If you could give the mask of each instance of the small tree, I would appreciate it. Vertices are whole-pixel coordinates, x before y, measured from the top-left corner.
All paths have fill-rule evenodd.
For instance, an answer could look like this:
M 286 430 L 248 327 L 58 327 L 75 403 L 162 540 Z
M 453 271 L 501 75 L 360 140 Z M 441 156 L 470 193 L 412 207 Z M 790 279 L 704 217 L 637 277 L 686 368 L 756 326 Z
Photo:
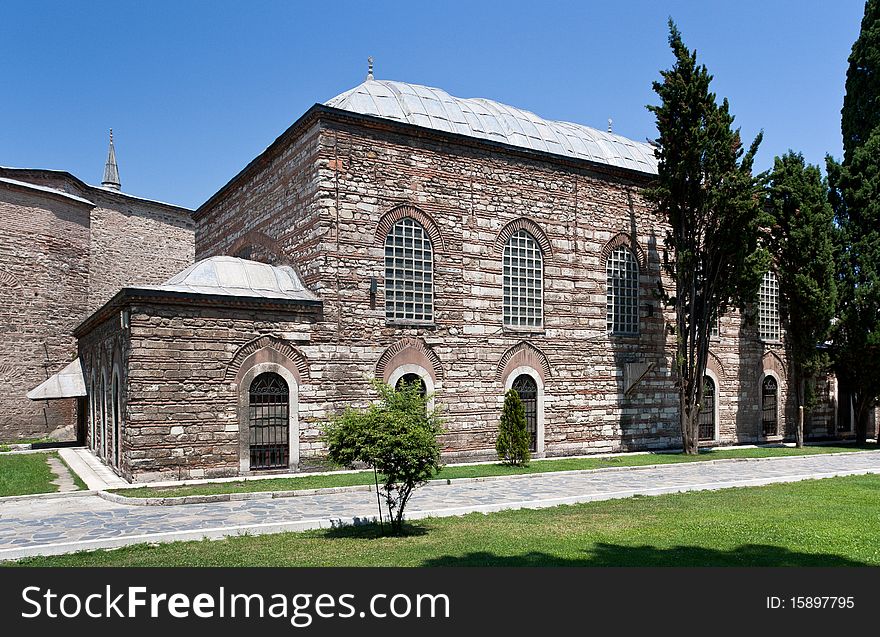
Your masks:
M 414 489 L 424 484 L 441 468 L 438 436 L 442 431 L 442 420 L 436 410 L 428 409 L 429 395 L 423 395 L 419 383 L 405 383 L 398 389 L 374 380 L 373 385 L 380 397 L 379 401 L 362 410 L 350 408 L 328 424 L 325 431 L 329 458 L 333 461 L 348 467 L 361 462 L 378 471 L 382 481 L 382 490 L 394 534 L 402 531 L 405 507 Z
M 517 391 L 513 389 L 506 391 L 496 444 L 496 450 L 500 461 L 511 466 L 524 466 L 528 464 L 530 459 L 530 438 L 527 425 L 524 407 Z

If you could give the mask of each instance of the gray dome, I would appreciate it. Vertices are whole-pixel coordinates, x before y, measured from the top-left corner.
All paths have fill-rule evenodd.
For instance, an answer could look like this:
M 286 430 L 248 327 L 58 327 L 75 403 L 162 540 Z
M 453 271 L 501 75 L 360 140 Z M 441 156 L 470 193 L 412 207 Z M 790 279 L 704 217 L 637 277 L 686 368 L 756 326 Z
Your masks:
M 441 89 L 394 81 L 367 80 L 360 85 L 327 101 L 328 106 L 362 114 L 380 117 L 424 127 L 499 142 L 543 152 L 572 157 L 650 174 L 657 174 L 657 162 L 651 145 L 578 124 L 543 119 L 531 112 L 481 98 L 466 99 L 454 97 Z
M 249 297 L 282 298 L 313 301 L 319 299 L 301 283 L 295 271 L 288 266 L 274 266 L 259 262 L 228 256 L 216 256 L 199 261 L 170 278 L 165 284 L 158 286 L 141 286 L 150 289 L 158 289 L 166 291 Z

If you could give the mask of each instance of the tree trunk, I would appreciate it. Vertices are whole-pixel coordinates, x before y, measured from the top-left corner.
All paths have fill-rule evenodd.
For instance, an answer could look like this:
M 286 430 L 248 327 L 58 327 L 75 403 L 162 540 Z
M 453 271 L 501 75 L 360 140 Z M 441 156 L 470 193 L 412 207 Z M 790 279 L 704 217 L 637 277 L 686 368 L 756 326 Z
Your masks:
M 803 448 L 804 444 L 804 408 L 802 404 L 798 408 L 798 416 L 796 436 L 796 448 Z
M 684 394 L 684 389 L 680 393 L 680 422 L 682 434 L 683 450 L 684 454 L 689 455 L 697 455 L 699 452 L 699 446 L 697 426 L 693 411 L 688 408 Z
M 864 392 L 858 392 L 855 404 L 855 427 L 856 441 L 857 445 L 862 445 L 866 444 L 867 438 L 867 402 L 864 397 Z

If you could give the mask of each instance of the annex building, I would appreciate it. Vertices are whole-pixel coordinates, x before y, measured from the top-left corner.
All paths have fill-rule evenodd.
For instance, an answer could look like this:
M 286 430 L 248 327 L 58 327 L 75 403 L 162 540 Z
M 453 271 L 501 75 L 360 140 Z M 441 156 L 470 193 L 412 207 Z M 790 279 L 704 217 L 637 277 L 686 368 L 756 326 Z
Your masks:
M 83 395 L 82 439 L 98 456 L 129 480 L 210 477 L 318 466 L 323 458 L 322 424 L 336 412 L 374 399 L 369 380 L 420 380 L 447 416 L 442 445 L 447 460 L 491 458 L 505 389 L 514 388 L 523 396 L 536 457 L 679 446 L 677 396 L 669 368 L 674 346 L 666 326 L 673 316 L 655 299 L 665 227 L 640 194 L 657 172 L 652 145 L 577 124 L 545 120 L 530 112 L 488 100 L 456 98 L 437 88 L 374 79 L 371 74 L 364 83 L 312 108 L 189 217 L 179 214 L 181 234 L 195 223 L 195 252 L 143 254 L 151 274 L 112 279 L 71 330 L 77 341 Z M 775 274 L 769 271 L 748 318 L 734 311 L 718 319 L 706 378 L 707 406 L 699 427 L 706 445 L 793 439 L 795 424 Z M 807 437 L 826 438 L 851 435 L 850 403 L 831 377 L 816 380 L 821 403 L 807 424 Z

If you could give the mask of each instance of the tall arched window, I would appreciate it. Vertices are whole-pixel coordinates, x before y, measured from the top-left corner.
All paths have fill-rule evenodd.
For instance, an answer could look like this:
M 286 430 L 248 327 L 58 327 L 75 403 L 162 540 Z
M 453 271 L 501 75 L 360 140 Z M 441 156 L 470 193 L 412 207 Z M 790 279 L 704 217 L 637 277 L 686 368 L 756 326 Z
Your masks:
M 95 451 L 97 448 L 96 434 L 97 436 L 97 403 L 96 396 L 97 386 L 95 373 L 93 371 L 90 378 L 89 395 L 89 413 L 90 435 L 89 445 L 91 450 Z
M 772 375 L 767 375 L 764 379 L 762 385 L 762 427 L 764 436 L 773 436 L 777 434 L 778 430 L 777 424 L 778 414 L 778 385 L 776 380 Z
M 108 443 L 107 439 L 108 427 L 108 405 L 107 382 L 106 372 L 102 372 L 101 377 L 100 393 L 99 397 L 100 407 L 100 425 L 101 434 L 99 452 L 100 456 L 106 460 L 107 456 Z
M 716 427 L 715 416 L 716 392 L 716 387 L 714 381 L 708 376 L 704 376 L 703 401 L 698 418 L 698 441 L 710 440 L 714 440 Z
M 433 322 L 433 253 L 432 244 L 422 225 L 411 217 L 403 217 L 394 223 L 385 239 L 385 302 L 386 320 L 393 321 L 428 323 Z
M 405 385 L 417 384 L 419 387 L 421 395 L 424 396 L 427 394 L 427 387 L 423 378 L 419 375 L 415 373 L 406 373 L 397 380 L 395 385 L 395 389 L 400 390 Z
M 518 393 L 523 405 L 525 413 L 527 429 L 530 436 L 530 450 L 534 453 L 537 449 L 537 411 L 538 389 L 536 381 L 528 374 L 521 374 L 514 379 L 512 389 Z
M 522 229 L 517 231 L 508 239 L 503 252 L 503 322 L 505 326 L 518 327 L 542 327 L 542 299 L 543 257 L 539 244 L 531 234 Z
M 779 341 L 781 336 L 779 306 L 779 288 L 776 274 L 772 270 L 765 273 L 759 291 L 759 305 L 758 326 L 760 339 L 766 341 Z
M 265 372 L 253 378 L 249 390 L 249 434 L 250 470 L 285 468 L 289 467 L 289 389 L 287 383 L 279 374 L 272 372 Z
M 113 446 L 113 451 L 112 456 L 114 466 L 119 467 L 120 463 L 121 435 L 120 393 L 119 378 L 118 374 L 114 372 L 111 386 L 112 400 Z
M 612 251 L 609 255 L 606 262 L 607 288 L 606 292 L 607 302 L 607 329 L 610 334 L 633 335 L 638 333 L 639 314 L 638 307 L 638 294 L 639 274 L 637 261 L 631 251 L 626 246 L 620 246 Z

